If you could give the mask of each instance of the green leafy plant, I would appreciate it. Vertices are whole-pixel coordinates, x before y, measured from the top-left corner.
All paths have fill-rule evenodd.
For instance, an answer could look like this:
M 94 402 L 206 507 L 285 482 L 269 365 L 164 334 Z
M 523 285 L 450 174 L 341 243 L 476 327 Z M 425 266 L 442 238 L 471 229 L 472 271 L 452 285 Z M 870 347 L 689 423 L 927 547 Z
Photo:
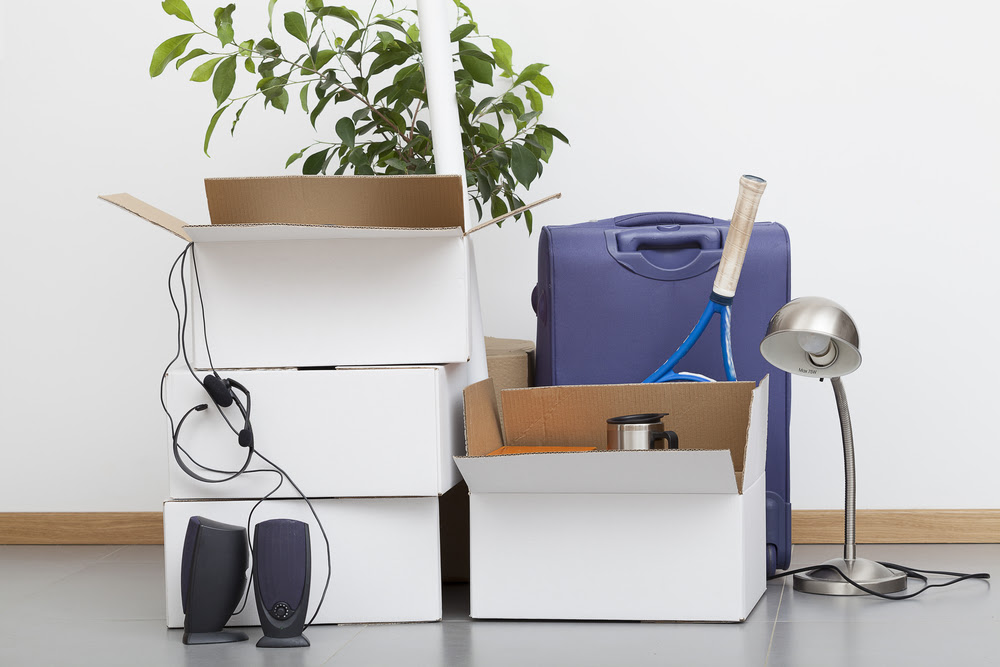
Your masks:
M 285 166 L 301 161 L 301 173 L 408 174 L 434 173 L 432 138 L 425 118 L 427 99 L 416 10 L 398 7 L 393 0 L 376 0 L 365 16 L 345 6 L 326 6 L 322 0 L 308 0 L 297 10 L 275 15 L 276 0 L 267 0 L 267 33 L 256 38 L 238 39 L 234 27 L 235 3 L 214 9 L 214 31 L 200 27 L 184 0 L 163 0 L 163 11 L 193 26 L 195 31 L 171 37 L 155 48 L 148 72 L 156 78 L 174 61 L 176 70 L 190 62 L 192 81 L 210 83 L 216 107 L 204 137 L 205 154 L 219 121 L 228 114 L 232 115 L 231 135 L 248 105 L 254 100 L 283 113 L 299 105 L 315 129 L 333 133 L 291 154 Z M 494 218 L 524 205 L 518 189 L 527 190 L 542 173 L 557 140 L 569 143 L 560 130 L 540 123 L 544 98 L 555 92 L 540 62 L 515 69 L 511 47 L 503 39 L 482 35 L 467 5 L 455 0 L 457 19 L 451 38 L 455 59 L 457 97 L 469 192 L 481 219 L 486 209 Z M 235 93 L 240 78 L 255 82 L 251 92 Z M 530 234 L 531 210 L 522 212 Z

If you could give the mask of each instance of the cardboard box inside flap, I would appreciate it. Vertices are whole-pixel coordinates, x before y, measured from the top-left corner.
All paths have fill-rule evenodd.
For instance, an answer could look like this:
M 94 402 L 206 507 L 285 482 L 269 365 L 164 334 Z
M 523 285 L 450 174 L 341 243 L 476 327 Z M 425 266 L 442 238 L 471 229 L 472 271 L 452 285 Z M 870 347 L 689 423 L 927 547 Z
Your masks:
M 211 222 L 216 225 L 264 223 L 323 225 L 381 228 L 431 228 L 464 227 L 464 197 L 459 176 L 426 175 L 422 176 L 286 176 L 282 177 L 206 179 L 205 184 Z
M 206 179 L 205 184 L 211 225 L 191 225 L 128 194 L 104 195 L 100 197 L 186 240 L 209 241 L 281 240 L 310 240 L 330 238 L 357 238 L 438 234 L 459 237 L 464 233 L 464 197 L 459 176 L 422 175 L 418 176 L 300 176 Z
M 503 426 L 502 432 L 490 379 L 468 387 L 465 392 L 467 455 L 456 460 L 472 492 L 627 493 L 743 493 L 744 479 L 752 483 L 764 473 L 768 380 L 766 376 L 756 388 L 753 382 L 633 384 L 544 387 L 501 391 Z M 486 456 L 502 446 L 592 446 L 606 451 L 606 418 L 646 412 L 668 413 L 663 420 L 667 428 L 679 434 L 679 451 L 593 452 Z

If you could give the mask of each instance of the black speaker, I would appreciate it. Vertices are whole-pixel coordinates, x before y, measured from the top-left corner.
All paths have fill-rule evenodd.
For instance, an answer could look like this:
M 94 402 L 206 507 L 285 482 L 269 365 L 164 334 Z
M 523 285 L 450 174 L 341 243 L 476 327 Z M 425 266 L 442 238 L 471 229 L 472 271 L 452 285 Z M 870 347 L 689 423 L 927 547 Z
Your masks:
M 289 519 L 273 519 L 256 524 L 254 535 L 254 553 L 253 576 L 255 584 L 255 595 L 260 623 L 264 636 L 258 641 L 257 646 L 276 648 L 310 646 L 309 641 L 302 635 L 308 607 L 311 575 L 311 556 L 309 527 L 306 523 Z
M 244 527 L 226 524 L 198 516 L 190 517 L 185 539 L 181 567 L 181 589 L 182 605 L 185 616 L 183 642 L 187 644 L 208 644 L 244 641 L 249 638 L 244 632 L 223 630 L 244 594 L 248 564 L 247 532 Z

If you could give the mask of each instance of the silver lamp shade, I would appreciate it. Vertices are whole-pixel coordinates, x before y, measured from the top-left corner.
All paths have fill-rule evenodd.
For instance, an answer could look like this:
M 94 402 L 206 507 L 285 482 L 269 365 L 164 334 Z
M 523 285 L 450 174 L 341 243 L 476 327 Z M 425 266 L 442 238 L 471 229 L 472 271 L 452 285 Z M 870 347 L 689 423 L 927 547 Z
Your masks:
M 790 373 L 810 377 L 825 378 L 840 377 L 856 370 L 862 364 L 857 327 L 847 311 L 833 301 L 820 297 L 798 297 L 782 307 L 770 320 L 765 337 L 760 345 L 761 353 L 768 362 L 780 369 Z

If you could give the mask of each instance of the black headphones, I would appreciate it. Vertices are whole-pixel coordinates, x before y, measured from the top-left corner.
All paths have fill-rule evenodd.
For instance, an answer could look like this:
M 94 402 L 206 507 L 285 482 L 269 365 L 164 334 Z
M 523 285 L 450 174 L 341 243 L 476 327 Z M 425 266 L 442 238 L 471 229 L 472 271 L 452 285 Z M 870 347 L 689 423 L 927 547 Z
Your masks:
M 214 371 L 199 382 L 218 408 L 219 412 L 233 431 L 237 433 L 239 445 L 247 449 L 247 454 L 244 462 L 240 469 L 221 479 L 212 479 L 199 475 L 184 462 L 179 443 L 180 430 L 190 413 L 205 411 L 209 404 L 199 404 L 188 410 L 178 422 L 172 434 L 172 449 L 175 461 L 186 474 L 199 481 L 209 483 L 219 483 L 231 480 L 246 471 L 255 453 L 253 432 L 250 419 L 251 403 L 251 393 L 240 383 L 230 378 L 223 378 Z M 243 418 L 243 426 L 238 432 L 223 410 L 235 404 Z M 242 393 L 245 398 L 245 405 L 233 389 Z

